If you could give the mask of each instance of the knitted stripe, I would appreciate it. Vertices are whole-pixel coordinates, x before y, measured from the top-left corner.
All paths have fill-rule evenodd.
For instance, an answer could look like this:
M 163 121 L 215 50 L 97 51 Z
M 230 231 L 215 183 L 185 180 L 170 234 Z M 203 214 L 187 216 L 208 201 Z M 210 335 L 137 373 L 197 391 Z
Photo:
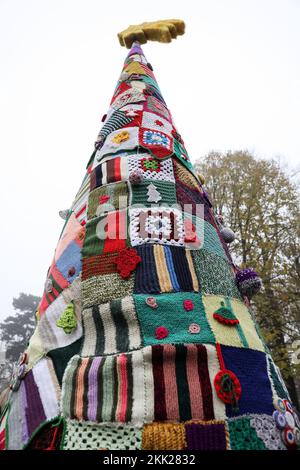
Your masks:
M 116 327 L 116 351 L 128 351 L 129 347 L 129 334 L 127 322 L 123 316 L 121 300 L 113 300 L 110 305 L 112 320 Z
M 110 117 L 108 121 L 104 124 L 99 133 L 99 137 L 100 135 L 105 138 L 112 132 L 128 124 L 132 121 L 133 121 L 133 118 L 128 116 L 123 112 L 119 110 L 116 110 Z
M 105 348 L 104 350 L 105 354 L 110 354 L 114 353 L 117 349 L 116 332 L 116 326 L 113 321 L 110 306 L 110 304 L 103 304 L 99 306 L 99 311 L 103 325 L 104 329 L 103 333 L 104 335 L 104 340 Z
M 169 292 L 173 290 L 173 288 L 169 274 L 164 251 L 164 247 L 160 245 L 154 245 L 153 250 L 158 278 L 160 286 L 161 292 Z
M 176 345 L 176 354 L 175 359 L 176 375 L 178 392 L 179 404 L 179 412 L 181 421 L 191 419 L 191 407 L 190 402 L 188 385 L 187 378 L 186 366 L 187 360 L 187 349 L 184 345 Z
M 104 274 L 110 274 L 116 272 L 116 265 L 113 260 L 118 256 L 118 253 L 106 253 L 99 255 L 91 256 L 82 260 L 82 280 L 88 279 L 93 276 L 96 276 Z
M 189 264 L 186 255 L 186 250 L 183 248 L 181 248 L 170 246 L 170 249 L 172 253 L 173 264 L 175 269 L 176 276 L 179 284 L 182 291 L 193 291 L 194 289 L 193 281 L 189 267 Z
M 187 345 L 187 361 L 186 366 L 187 378 L 189 389 L 190 402 L 191 410 L 191 416 L 193 420 L 200 417 L 204 418 L 203 407 L 203 400 L 201 386 L 200 382 L 199 377 L 195 372 L 197 369 L 198 353 L 196 345 Z
M 208 366 L 207 352 L 206 348 L 202 345 L 196 345 L 198 352 L 198 372 L 201 384 L 202 395 L 203 399 L 203 403 L 204 419 L 209 420 L 214 419 L 214 413 L 212 395 L 212 389 L 209 375 Z
M 130 422 L 132 419 L 133 398 L 133 378 L 132 359 L 132 355 L 128 354 L 126 357 L 127 363 L 127 406 L 125 420 L 126 422 Z
M 88 402 L 89 382 L 89 372 L 92 365 L 91 361 L 88 361 L 84 372 L 83 381 L 84 385 L 83 402 L 83 410 L 82 415 L 84 420 L 88 420 Z
M 143 429 L 142 440 L 142 450 L 182 450 L 186 448 L 185 433 L 184 424 L 160 423 L 153 423 L 145 425 Z
M 166 402 L 166 412 L 168 421 L 179 421 L 179 414 L 178 397 L 176 379 L 176 373 L 175 364 L 173 359 L 175 354 L 175 345 L 165 345 L 163 349 L 163 367 L 165 390 L 172 390 L 172 393 L 167 397 Z
M 32 372 L 35 384 L 37 385 L 42 404 L 47 421 L 48 420 L 58 415 L 58 402 L 59 402 L 61 393 L 59 384 L 53 366 L 52 360 L 49 358 L 43 358 L 32 368 Z M 28 408 L 30 405 L 30 400 L 27 406 Z
M 193 290 L 196 292 L 200 291 L 199 290 L 199 285 L 195 270 L 193 261 L 192 257 L 191 252 L 190 250 L 186 250 L 185 252 L 192 280 Z
M 126 355 L 122 354 L 117 358 L 118 378 L 119 388 L 118 392 L 119 400 L 116 417 L 117 421 L 124 422 L 126 418 L 127 400 L 128 391 L 127 372 L 127 362 Z
M 140 328 L 135 309 L 135 306 L 132 297 L 129 296 L 122 299 L 122 313 L 126 322 L 127 322 L 129 334 L 129 343 L 128 350 L 137 349 L 141 346 L 141 337 Z
M 107 357 L 103 357 L 100 364 L 99 363 L 98 373 L 96 379 L 98 385 L 97 394 L 97 411 L 96 418 L 99 423 L 103 420 L 102 410 L 104 398 L 104 377 L 103 370 L 105 366 L 106 360 L 107 362 Z
M 163 247 L 168 270 L 172 285 L 173 289 L 172 290 L 176 292 L 180 291 L 180 286 L 178 282 L 174 268 L 174 265 L 172 256 L 172 252 L 168 246 Z
M 102 185 L 111 183 L 115 183 L 119 181 L 126 181 L 128 178 L 128 172 L 127 157 L 116 156 L 116 157 L 110 159 L 101 164 L 98 164 L 91 172 L 90 189 L 91 191 Z M 102 147 L 101 151 L 104 149 Z
M 96 380 L 99 367 L 101 361 L 101 357 L 96 357 L 91 363 L 89 370 L 88 383 L 88 394 L 87 396 L 88 406 L 87 421 L 96 421 L 97 417 L 97 393 L 98 385 Z
M 136 269 L 135 280 L 135 284 L 134 293 L 160 293 L 160 287 L 156 270 L 155 260 L 152 246 L 144 244 L 136 247 L 138 254 L 141 258 L 142 262 L 138 264 Z
M 112 356 L 107 356 L 103 368 L 103 381 L 102 385 L 103 389 L 103 393 L 102 416 L 102 421 L 110 421 L 112 416 L 113 400 L 114 396 L 113 395 L 113 391 L 115 387 L 114 376 L 114 365 L 116 361 L 116 358 Z
M 154 410 L 154 419 L 163 421 L 167 420 L 167 416 L 165 402 L 165 384 L 164 380 L 163 359 L 163 346 L 157 345 L 152 347 L 153 380 L 154 378 L 154 401 L 155 405 Z
M 88 359 L 83 358 L 80 362 L 80 366 L 78 370 L 77 371 L 76 394 L 75 405 L 75 414 L 78 418 L 79 419 L 83 419 L 83 406 L 84 384 L 84 377 L 86 368 L 88 363 Z

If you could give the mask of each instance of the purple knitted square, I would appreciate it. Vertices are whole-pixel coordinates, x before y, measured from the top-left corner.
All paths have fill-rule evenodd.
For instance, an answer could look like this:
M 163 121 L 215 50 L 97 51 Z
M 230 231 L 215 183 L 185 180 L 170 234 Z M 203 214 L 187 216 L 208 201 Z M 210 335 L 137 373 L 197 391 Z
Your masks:
M 219 424 L 196 424 L 185 424 L 186 432 L 187 450 L 226 450 L 226 442 L 225 425 L 221 423 Z

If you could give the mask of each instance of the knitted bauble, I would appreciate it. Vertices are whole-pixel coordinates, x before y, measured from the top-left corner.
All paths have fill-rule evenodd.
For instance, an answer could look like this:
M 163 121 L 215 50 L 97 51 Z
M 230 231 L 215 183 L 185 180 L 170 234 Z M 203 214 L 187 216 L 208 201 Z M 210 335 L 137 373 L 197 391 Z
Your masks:
M 240 270 L 236 275 L 236 283 L 239 290 L 243 296 L 250 298 L 259 292 L 262 286 L 262 281 L 258 274 L 251 268 L 246 268 L 248 269 Z
M 232 243 L 235 239 L 235 234 L 231 229 L 227 227 L 223 227 L 220 231 L 220 233 L 222 237 L 226 244 L 227 243 Z
M 137 185 L 143 182 L 144 176 L 143 177 L 143 172 L 140 170 L 134 170 L 129 176 L 129 180 L 132 185 Z
M 69 209 L 65 209 L 67 210 L 63 210 L 59 211 L 59 215 L 63 220 L 67 220 L 68 217 L 70 212 Z

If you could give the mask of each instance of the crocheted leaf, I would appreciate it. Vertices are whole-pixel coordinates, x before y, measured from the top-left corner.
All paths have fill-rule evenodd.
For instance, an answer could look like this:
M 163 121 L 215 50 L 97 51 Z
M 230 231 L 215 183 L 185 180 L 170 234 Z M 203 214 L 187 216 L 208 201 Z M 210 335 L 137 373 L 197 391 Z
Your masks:
M 137 25 L 131 25 L 125 30 L 117 34 L 121 45 L 129 49 L 135 41 L 139 42 L 141 44 L 145 44 L 148 40 L 152 41 L 156 41 L 164 43 L 169 43 L 179 35 L 183 35 L 185 31 L 185 25 L 184 21 L 177 19 L 171 19 L 167 20 L 160 20 L 152 22 L 145 22 L 141 24 Z
M 63 329 L 66 334 L 70 334 L 77 326 L 77 319 L 75 314 L 74 307 L 73 303 L 69 303 L 71 304 L 68 304 L 65 310 L 56 323 L 57 326 Z

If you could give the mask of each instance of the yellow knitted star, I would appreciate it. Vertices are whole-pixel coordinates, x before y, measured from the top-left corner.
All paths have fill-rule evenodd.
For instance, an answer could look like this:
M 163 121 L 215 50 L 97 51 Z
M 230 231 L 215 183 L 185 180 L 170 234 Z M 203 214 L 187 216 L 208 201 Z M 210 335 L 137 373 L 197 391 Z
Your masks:
M 185 31 L 185 25 L 184 21 L 177 19 L 171 19 L 167 20 L 161 20 L 152 22 L 148 22 L 142 23 L 138 25 L 130 25 L 127 29 L 123 31 L 118 34 L 119 41 L 121 45 L 126 47 L 129 49 L 132 45 L 132 43 L 136 41 L 141 44 L 145 44 L 148 40 L 152 41 L 156 41 L 164 43 L 169 43 L 179 35 L 183 35 Z

